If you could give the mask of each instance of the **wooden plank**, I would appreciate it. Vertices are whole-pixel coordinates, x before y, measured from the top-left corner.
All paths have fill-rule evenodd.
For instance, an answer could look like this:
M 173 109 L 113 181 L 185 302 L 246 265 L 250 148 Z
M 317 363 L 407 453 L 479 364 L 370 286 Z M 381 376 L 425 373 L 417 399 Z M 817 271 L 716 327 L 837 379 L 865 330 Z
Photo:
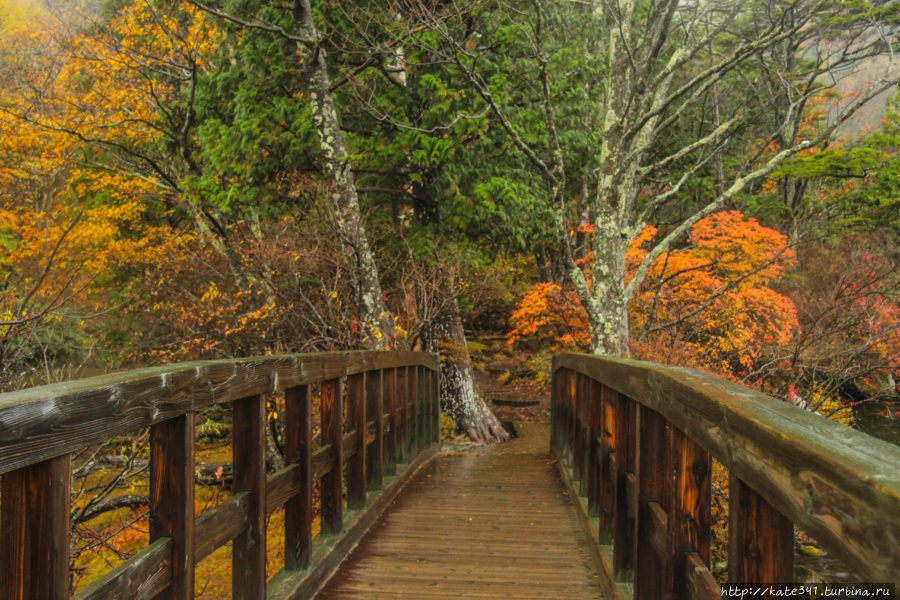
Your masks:
M 312 425 L 311 402 L 309 386 L 299 386 L 285 390 L 285 461 L 288 465 L 297 467 L 296 480 L 297 491 L 285 504 L 285 569 L 301 569 L 308 566 L 311 554 L 313 513 L 312 500 L 313 493 L 312 438 Z
M 632 579 L 635 565 L 635 548 L 636 516 L 633 508 L 629 508 L 626 481 L 627 474 L 636 472 L 636 403 L 628 397 L 617 395 L 615 414 L 615 452 L 616 460 L 615 487 L 616 491 L 613 524 L 614 570 L 617 579 L 625 581 Z
M 667 508 L 669 519 L 668 543 L 673 572 L 673 592 L 676 598 L 686 595 L 688 584 L 685 577 L 691 571 L 687 562 L 688 556 L 698 556 L 704 566 L 708 566 L 710 558 L 711 528 L 711 457 L 705 450 L 675 427 L 668 427 L 668 446 L 669 484 Z
M 355 451 L 352 456 L 346 455 L 347 465 L 347 508 L 352 509 L 359 509 L 364 507 L 366 502 L 366 440 L 367 436 L 366 401 L 366 374 L 362 373 L 351 376 L 347 379 L 347 398 L 348 424 L 353 427 L 353 436 L 355 447 Z
M 384 437 L 385 428 L 383 387 L 382 383 L 383 371 L 379 370 L 366 373 L 366 394 L 367 404 L 366 409 L 368 417 L 374 420 L 374 440 L 367 451 L 366 462 L 367 490 L 372 491 L 381 489 L 383 485 Z
M 165 537 L 157 540 L 115 568 L 99 577 L 72 598 L 76 600 L 139 599 L 156 597 L 167 589 L 171 583 L 172 569 L 172 538 Z
M 163 537 L 172 538 L 170 587 L 163 596 L 172 600 L 189 600 L 193 598 L 194 586 L 194 413 L 190 413 L 155 425 L 150 429 L 149 536 L 151 543 Z
M 590 546 L 597 576 L 606 600 L 633 600 L 633 583 L 617 580 L 614 573 L 613 558 L 613 546 L 608 543 L 599 543 L 600 537 L 599 522 L 589 517 L 585 501 L 574 493 L 575 485 L 570 473 L 561 463 L 557 462 L 557 466 L 562 480 L 576 504 L 576 513 L 586 539 L 593 542 Z M 615 473 L 615 456 L 613 451 L 607 459 Z
M 683 578 L 685 582 L 685 586 L 682 597 L 694 600 L 721 600 L 721 588 L 708 568 L 705 560 L 695 553 L 686 553 Z
M 340 533 L 342 526 L 343 515 L 342 480 L 343 452 L 342 409 L 343 400 L 342 379 L 333 379 L 321 383 L 321 432 L 322 442 L 332 445 L 333 451 L 333 458 L 330 471 L 321 478 L 321 522 L 322 532 L 326 534 Z
M 729 485 L 729 538 L 728 571 L 730 581 L 746 583 L 772 583 L 793 581 L 793 524 L 754 490 L 731 473 Z
M 379 591 L 383 597 L 404 598 L 550 598 L 601 598 L 601 592 L 594 574 L 590 547 L 572 513 L 572 499 L 563 493 L 553 465 L 545 461 L 549 427 L 526 424 L 520 429 L 520 438 L 484 449 L 476 455 L 441 457 L 410 483 L 409 490 L 397 501 L 317 597 L 321 600 L 356 597 L 365 591 Z M 522 517 L 508 523 L 509 512 L 522 510 Z
M 333 575 L 337 568 L 364 535 L 398 496 L 412 477 L 416 475 L 422 467 L 430 462 L 436 454 L 436 449 L 430 449 L 420 455 L 401 472 L 387 482 L 382 492 L 370 503 L 365 511 L 352 513 L 346 524 L 346 528 L 339 535 L 328 536 L 323 544 L 314 546 L 313 557 L 309 568 L 302 571 L 291 571 L 284 569 L 275 575 L 269 582 L 270 598 L 316 598 L 316 593 Z
M 266 508 L 265 437 L 266 416 L 264 397 L 254 396 L 233 402 L 233 461 L 234 469 L 232 489 L 234 494 L 248 492 L 247 521 L 248 527 L 232 541 L 232 588 L 234 598 L 263 600 L 265 596 L 266 571 L 265 512 Z
M 248 510 L 250 501 L 250 492 L 240 492 L 235 494 L 218 506 L 203 513 L 195 522 L 195 533 L 194 556 L 193 561 L 195 565 L 249 528 Z
M 357 455 L 356 454 L 358 449 L 358 441 L 355 429 L 354 430 L 343 434 L 342 447 L 342 458 L 345 463 Z
M 4 474 L 0 481 L 0 580 L 0 598 L 12 600 L 26 600 L 63 599 L 68 597 L 69 504 L 70 500 L 71 455 L 66 454 Z
M 397 397 L 397 369 L 388 369 L 383 371 L 383 398 L 385 406 L 385 411 L 389 416 L 387 422 L 387 433 L 385 440 L 383 474 L 389 476 L 396 474 L 398 435 Z
M 194 362 L 131 371 L 29 389 L 0 395 L 0 475 L 30 464 L 80 449 L 211 405 L 376 369 L 415 364 L 437 369 L 438 363 L 434 354 L 412 352 L 336 352 Z
M 672 598 L 672 569 L 666 528 L 667 514 L 667 481 L 668 477 L 667 462 L 667 423 L 660 415 L 644 406 L 640 406 L 638 417 L 638 469 L 637 473 L 638 489 L 637 552 L 635 566 L 635 600 L 668 600 Z
M 845 563 L 862 581 L 891 581 L 900 570 L 900 468 L 900 448 L 748 388 L 696 370 L 658 365 L 634 360 L 582 355 L 561 355 L 554 358 L 554 369 L 571 369 L 590 376 L 656 410 L 767 499 L 791 521 L 817 540 L 830 554 Z
M 312 460 L 312 479 L 314 483 L 319 481 L 325 474 L 331 471 L 332 467 L 336 460 L 335 455 L 335 449 L 331 444 L 327 444 L 313 453 Z
M 669 520 L 667 514 L 659 503 L 655 501 L 646 502 L 645 511 L 641 518 L 645 521 L 641 526 L 646 528 L 647 547 L 652 550 L 651 560 L 655 554 L 656 560 L 648 561 L 652 564 L 661 562 L 658 557 L 666 556 L 670 551 L 668 536 L 668 530 Z M 663 593 L 655 596 L 642 592 L 646 598 L 659 597 L 671 597 L 671 592 Z M 642 578 L 641 560 L 639 556 L 636 578 Z M 638 589 L 642 586 L 636 585 L 636 599 L 638 596 Z

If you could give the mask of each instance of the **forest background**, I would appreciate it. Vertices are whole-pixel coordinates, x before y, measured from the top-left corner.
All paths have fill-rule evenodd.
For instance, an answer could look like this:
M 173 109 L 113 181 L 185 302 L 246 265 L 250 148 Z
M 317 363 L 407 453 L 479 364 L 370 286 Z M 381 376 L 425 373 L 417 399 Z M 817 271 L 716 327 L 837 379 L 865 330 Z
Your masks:
M 544 385 L 552 351 L 575 350 L 616 354 L 709 370 L 851 425 L 880 420 L 873 430 L 896 436 L 900 366 L 900 278 L 897 267 L 900 226 L 900 116 L 894 106 L 897 6 L 890 2 L 550 2 L 312 2 L 111 0 L 55 3 L 2 0 L 0 21 L 0 386 L 4 391 L 114 370 L 185 360 L 361 348 L 414 348 L 442 353 L 442 405 L 456 427 L 478 440 L 506 435 L 473 388 L 470 347 L 481 353 L 498 334 L 532 386 Z

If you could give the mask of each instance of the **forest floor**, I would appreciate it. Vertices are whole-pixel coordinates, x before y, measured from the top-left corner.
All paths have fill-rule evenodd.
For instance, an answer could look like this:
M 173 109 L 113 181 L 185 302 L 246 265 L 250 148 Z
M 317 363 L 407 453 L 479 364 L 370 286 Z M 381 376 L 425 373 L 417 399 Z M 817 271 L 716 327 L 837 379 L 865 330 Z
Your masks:
M 477 336 L 468 344 L 473 361 L 476 390 L 487 402 L 500 421 L 525 422 L 548 422 L 550 417 L 550 380 L 551 354 L 527 352 L 509 346 L 503 336 Z

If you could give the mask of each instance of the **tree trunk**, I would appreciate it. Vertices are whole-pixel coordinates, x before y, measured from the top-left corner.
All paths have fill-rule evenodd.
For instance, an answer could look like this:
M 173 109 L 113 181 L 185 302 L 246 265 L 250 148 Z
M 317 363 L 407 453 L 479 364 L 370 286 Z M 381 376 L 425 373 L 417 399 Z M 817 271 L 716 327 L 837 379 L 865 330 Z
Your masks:
M 452 417 L 458 430 L 466 433 L 475 441 L 488 442 L 503 441 L 509 438 L 508 434 L 480 396 L 476 393 L 473 380 L 472 365 L 466 342 L 455 293 L 451 284 L 449 291 L 451 296 L 445 304 L 446 308 L 440 312 L 426 334 L 426 342 L 430 350 L 439 352 L 441 360 L 440 402 L 442 411 Z
M 591 332 L 591 352 L 595 354 L 621 356 L 629 356 L 628 296 L 625 287 L 627 240 L 621 233 L 623 227 L 619 224 L 613 211 L 608 209 L 610 203 L 601 205 L 603 217 L 596 219 L 593 248 L 594 254 L 594 263 L 592 267 L 592 302 L 582 302 L 588 313 L 588 319 Z
M 389 348 L 394 331 L 392 318 L 384 303 L 378 272 L 362 220 L 355 181 L 339 123 L 323 48 L 313 21 L 309 0 L 295 0 L 293 13 L 295 30 L 308 41 L 298 44 L 306 71 L 306 89 L 311 105 L 325 171 L 332 179 L 332 198 L 336 209 L 337 225 L 348 264 L 354 268 L 357 280 L 358 300 L 362 310 L 365 329 L 376 349 Z

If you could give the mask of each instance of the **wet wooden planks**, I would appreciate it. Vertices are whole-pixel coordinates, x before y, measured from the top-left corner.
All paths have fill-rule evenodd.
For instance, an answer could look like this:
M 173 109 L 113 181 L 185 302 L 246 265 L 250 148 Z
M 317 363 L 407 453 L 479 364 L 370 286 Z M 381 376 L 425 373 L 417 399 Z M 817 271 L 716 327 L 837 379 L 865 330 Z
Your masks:
M 562 487 L 548 453 L 549 431 L 546 425 L 523 424 L 518 440 L 461 454 L 444 454 L 421 472 L 396 501 L 317 597 L 321 600 L 419 598 L 424 600 L 441 598 L 524 599 L 585 599 L 602 598 L 587 543 L 575 517 L 574 506 Z

